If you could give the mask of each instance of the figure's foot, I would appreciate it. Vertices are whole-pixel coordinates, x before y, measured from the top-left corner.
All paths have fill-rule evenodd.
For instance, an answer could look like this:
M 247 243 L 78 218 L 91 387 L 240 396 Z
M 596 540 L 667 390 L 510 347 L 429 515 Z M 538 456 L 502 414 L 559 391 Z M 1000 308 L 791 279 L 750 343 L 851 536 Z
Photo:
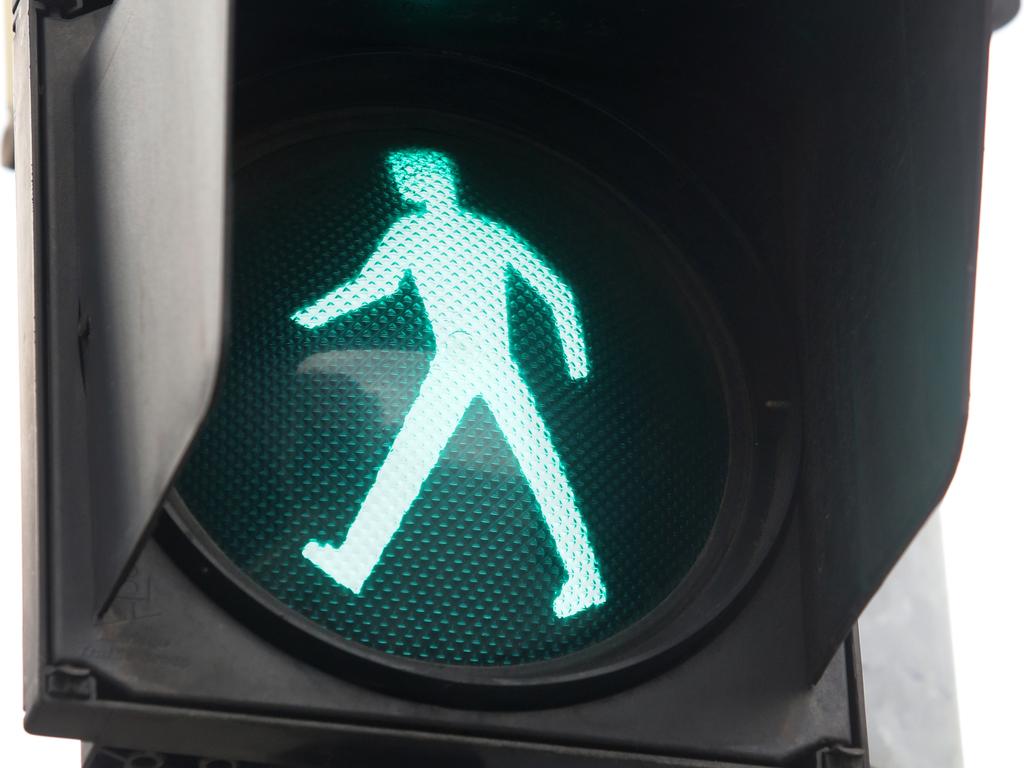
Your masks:
M 303 556 L 310 561 L 338 583 L 358 595 L 369 575 L 369 571 L 359 563 L 348 557 L 343 553 L 343 547 L 337 548 L 314 541 L 310 541 L 304 547 L 302 551 Z
M 597 572 L 570 575 L 553 602 L 553 612 L 560 618 L 568 618 L 587 609 L 603 604 L 606 599 L 606 587 Z

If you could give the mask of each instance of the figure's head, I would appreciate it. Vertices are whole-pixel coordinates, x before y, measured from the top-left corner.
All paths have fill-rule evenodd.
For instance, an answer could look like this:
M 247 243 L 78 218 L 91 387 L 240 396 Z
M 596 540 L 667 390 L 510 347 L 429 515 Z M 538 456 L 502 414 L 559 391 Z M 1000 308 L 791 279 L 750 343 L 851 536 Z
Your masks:
M 392 177 L 402 198 L 407 201 L 428 206 L 455 204 L 457 196 L 455 167 L 449 156 L 441 151 L 422 149 L 407 149 L 389 153 L 388 163 Z

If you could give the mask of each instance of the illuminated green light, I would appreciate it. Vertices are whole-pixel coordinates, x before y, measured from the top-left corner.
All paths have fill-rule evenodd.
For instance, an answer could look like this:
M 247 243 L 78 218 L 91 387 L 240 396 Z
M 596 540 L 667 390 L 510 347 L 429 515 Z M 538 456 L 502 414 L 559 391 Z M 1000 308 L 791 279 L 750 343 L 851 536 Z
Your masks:
M 413 662 L 501 669 L 567 657 L 622 636 L 673 596 L 707 545 L 719 515 L 729 467 L 729 419 L 717 360 L 680 287 L 682 258 L 673 240 L 598 174 L 535 143 L 477 124 L 423 130 L 403 113 L 397 127 L 341 125 L 338 132 L 311 139 L 304 128 L 287 141 L 278 136 L 235 169 L 230 324 L 220 392 L 176 483 L 184 513 L 210 540 L 213 566 L 223 565 L 260 604 L 318 627 L 320 637 Z M 525 241 L 567 289 L 584 329 L 586 378 L 571 379 L 553 308 L 512 265 L 504 267 L 509 350 L 566 474 L 607 594 L 604 604 L 561 619 L 551 608 L 568 575 L 536 496 L 499 420 L 483 395 L 475 396 L 357 595 L 301 554 L 310 540 L 338 547 L 345 540 L 426 381 L 439 350 L 419 275 L 405 268 L 397 292 L 310 330 L 290 317 L 345 281 L 355 281 L 390 229 L 427 211 L 402 195 L 387 161 L 393 152 L 411 147 L 438 149 L 453 160 L 458 208 L 497 223 L 512 237 Z
M 311 330 L 397 292 L 406 274 L 410 273 L 428 316 L 437 347 L 429 371 L 375 480 L 340 548 L 310 540 L 302 554 L 341 585 L 358 595 L 472 402 L 479 396 L 489 407 L 539 505 L 568 576 L 553 604 L 553 613 L 564 619 L 605 602 L 606 591 L 573 490 L 531 393 L 510 353 L 507 277 L 514 269 L 550 307 L 570 378 L 579 380 L 589 375 L 581 321 L 571 291 L 524 240 L 507 227 L 459 206 L 454 165 L 446 153 L 412 148 L 390 154 L 388 161 L 392 178 L 403 200 L 422 206 L 421 211 L 400 219 L 391 226 L 357 276 L 291 316 L 300 325 Z

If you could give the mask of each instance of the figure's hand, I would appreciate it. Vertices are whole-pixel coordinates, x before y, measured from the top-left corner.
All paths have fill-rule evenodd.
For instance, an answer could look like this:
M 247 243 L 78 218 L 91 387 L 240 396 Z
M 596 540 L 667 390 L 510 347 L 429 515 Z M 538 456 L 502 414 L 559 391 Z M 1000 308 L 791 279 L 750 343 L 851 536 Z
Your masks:
M 567 358 L 567 364 L 570 377 L 574 380 L 578 380 L 586 378 L 589 372 L 588 363 L 585 352 L 577 355 L 572 355 Z
M 316 329 L 333 319 L 336 316 L 318 303 L 305 309 L 295 312 L 290 319 L 302 326 L 308 329 Z
M 394 248 L 389 246 L 396 224 L 385 236 L 382 242 L 368 260 L 356 278 L 339 286 L 309 306 L 291 315 L 291 320 L 308 329 L 315 329 L 337 318 L 348 314 L 395 293 L 399 288 L 407 266 L 399 259 Z

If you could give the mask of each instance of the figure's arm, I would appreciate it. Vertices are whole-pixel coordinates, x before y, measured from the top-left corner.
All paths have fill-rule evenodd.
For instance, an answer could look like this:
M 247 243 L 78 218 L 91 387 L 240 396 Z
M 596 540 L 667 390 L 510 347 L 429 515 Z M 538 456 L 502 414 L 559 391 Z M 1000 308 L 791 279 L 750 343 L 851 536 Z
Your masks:
M 582 379 L 588 375 L 588 363 L 581 320 L 571 291 L 558 275 L 540 260 L 527 244 L 515 237 L 514 257 L 510 261 L 511 265 L 545 301 L 551 308 L 570 377 L 574 379 Z
M 395 293 L 398 289 L 405 271 L 405 265 L 399 257 L 393 230 L 387 233 L 355 279 L 342 284 L 312 304 L 294 313 L 290 319 L 306 328 L 313 329 L 321 326 L 340 316 L 347 314 Z

